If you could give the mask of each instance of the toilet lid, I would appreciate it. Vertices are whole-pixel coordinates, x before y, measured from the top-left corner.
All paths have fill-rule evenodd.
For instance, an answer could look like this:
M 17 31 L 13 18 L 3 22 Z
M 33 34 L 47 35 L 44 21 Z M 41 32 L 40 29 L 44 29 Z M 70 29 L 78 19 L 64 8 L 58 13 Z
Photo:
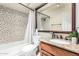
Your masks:
M 29 52 L 34 50 L 37 46 L 33 44 L 30 44 L 25 46 L 22 48 L 23 53 L 24 52 Z

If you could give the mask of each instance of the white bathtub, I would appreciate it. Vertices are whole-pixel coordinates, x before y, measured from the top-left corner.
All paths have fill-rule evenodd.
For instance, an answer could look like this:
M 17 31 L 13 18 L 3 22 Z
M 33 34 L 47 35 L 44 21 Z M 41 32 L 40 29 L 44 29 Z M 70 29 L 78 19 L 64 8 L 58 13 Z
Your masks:
M 0 45 L 0 56 L 24 56 L 24 51 L 22 54 L 22 51 L 21 51 L 24 46 L 29 44 L 27 43 L 26 45 L 24 42 L 20 41 L 19 42 L 15 42 L 7 44 L 4 44 Z M 35 52 L 36 52 L 36 51 L 35 50 Z

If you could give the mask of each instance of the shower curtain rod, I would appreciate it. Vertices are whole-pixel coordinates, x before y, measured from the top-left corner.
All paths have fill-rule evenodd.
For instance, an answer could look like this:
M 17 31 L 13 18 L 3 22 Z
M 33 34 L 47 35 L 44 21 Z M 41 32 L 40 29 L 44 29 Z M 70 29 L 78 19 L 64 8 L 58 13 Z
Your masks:
M 27 6 L 21 3 L 18 3 L 21 5 L 33 11 L 35 11 L 31 8 L 30 8 Z
M 35 11 L 35 20 L 36 26 L 35 24 L 35 29 L 37 29 L 37 13 L 39 13 L 48 17 L 48 15 L 43 14 L 43 13 L 38 12 L 36 11 L 48 3 L 45 3 L 39 6 L 35 9 L 34 10 L 31 8 L 21 3 L 18 3 L 23 6 L 24 6 L 24 7 L 29 9 L 33 11 Z M 49 16 L 49 17 L 50 17 L 51 16 Z
M 20 5 L 24 6 L 24 7 L 29 9 L 33 11 L 35 11 L 33 9 L 29 7 L 24 5 L 25 4 L 19 3 Z M 47 15 L 40 12 L 36 12 L 39 13 L 48 17 L 51 17 Z M 46 2 L 44 5 L 39 6 L 40 8 L 47 4 Z M 37 9 L 36 8 L 36 10 L 37 10 Z
M 44 3 L 42 4 L 36 8 L 35 9 L 37 10 L 46 5 L 48 3 Z

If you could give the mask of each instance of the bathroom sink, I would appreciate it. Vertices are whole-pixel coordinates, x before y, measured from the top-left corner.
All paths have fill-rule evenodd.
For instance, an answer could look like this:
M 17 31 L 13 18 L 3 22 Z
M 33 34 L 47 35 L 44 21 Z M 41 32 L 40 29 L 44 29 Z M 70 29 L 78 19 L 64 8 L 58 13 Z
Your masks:
M 51 39 L 50 41 L 55 43 L 62 44 L 70 44 L 70 42 L 66 40 L 60 39 Z

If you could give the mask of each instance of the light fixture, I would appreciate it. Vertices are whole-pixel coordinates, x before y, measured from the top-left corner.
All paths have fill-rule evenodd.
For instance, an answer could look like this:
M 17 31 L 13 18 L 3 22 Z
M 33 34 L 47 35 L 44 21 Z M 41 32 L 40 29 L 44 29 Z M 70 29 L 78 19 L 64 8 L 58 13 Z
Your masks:
M 56 6 L 59 7 L 60 5 L 58 2 Z

